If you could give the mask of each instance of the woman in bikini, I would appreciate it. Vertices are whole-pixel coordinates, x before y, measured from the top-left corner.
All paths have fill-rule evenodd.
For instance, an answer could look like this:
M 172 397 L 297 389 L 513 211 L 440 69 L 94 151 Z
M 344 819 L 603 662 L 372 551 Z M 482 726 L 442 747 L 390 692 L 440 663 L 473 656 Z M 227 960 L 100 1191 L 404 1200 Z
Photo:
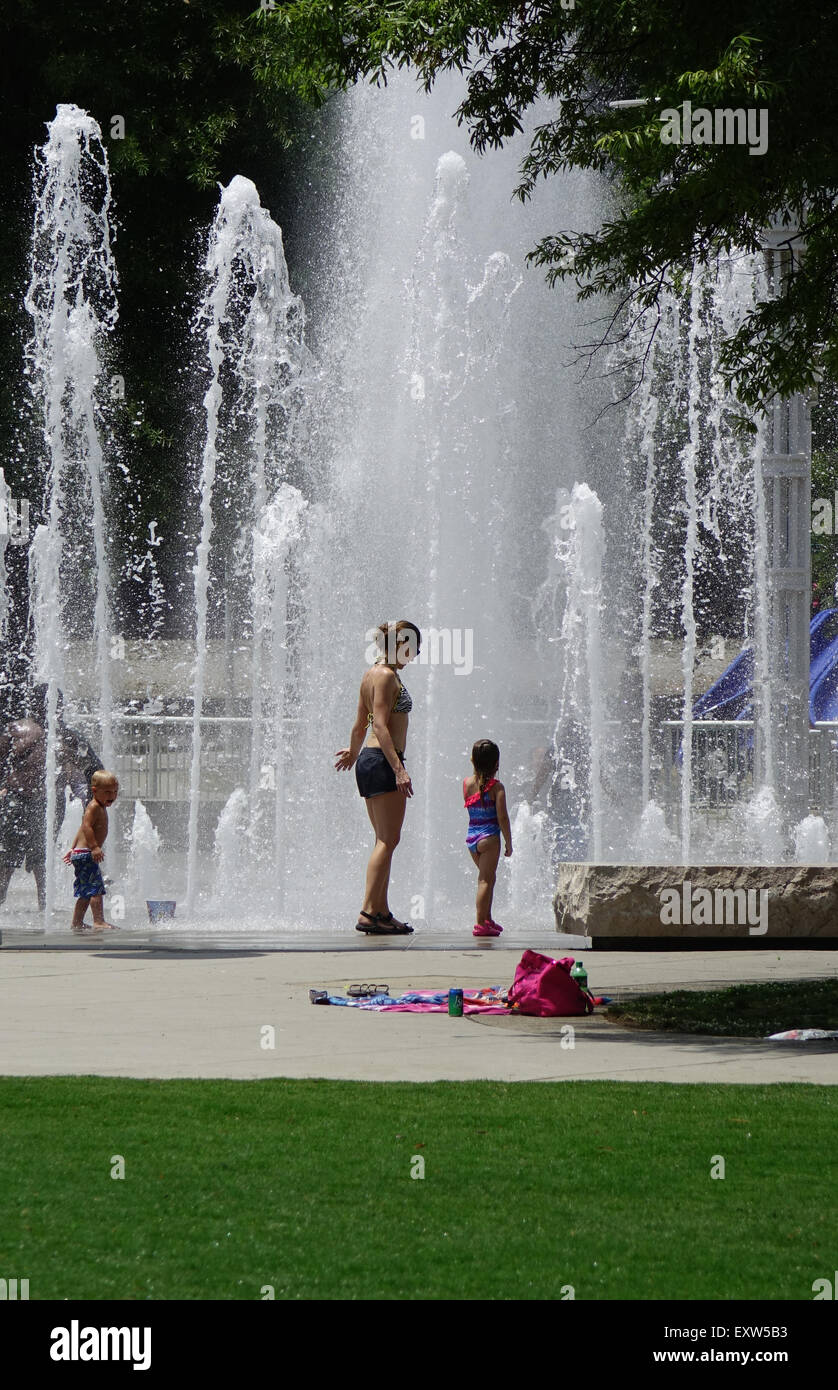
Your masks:
M 392 917 L 387 900 L 392 855 L 400 839 L 407 798 L 413 795 L 412 783 L 403 763 L 411 698 L 397 673 L 420 652 L 421 633 L 416 625 L 405 620 L 381 624 L 375 633 L 379 659 L 362 677 L 356 719 L 350 735 L 350 746 L 337 752 L 336 770 L 345 771 L 355 766 L 359 793 L 364 799 L 375 836 L 375 844 L 367 866 L 365 900 L 355 929 L 370 935 L 408 935 L 414 928 Z

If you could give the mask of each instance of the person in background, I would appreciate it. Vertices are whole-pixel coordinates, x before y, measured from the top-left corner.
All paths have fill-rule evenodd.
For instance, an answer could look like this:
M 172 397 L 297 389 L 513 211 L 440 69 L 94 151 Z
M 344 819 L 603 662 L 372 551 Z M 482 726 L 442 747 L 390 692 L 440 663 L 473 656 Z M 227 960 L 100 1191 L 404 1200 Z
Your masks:
M 588 861 L 589 853 L 589 821 L 590 817 L 588 784 L 590 761 L 584 732 L 573 726 L 565 730 L 561 748 L 553 742 L 543 749 L 530 794 L 531 804 L 542 794 L 547 817 L 551 863 L 554 870 L 562 862 Z
M 39 911 L 45 908 L 46 862 L 45 822 L 46 818 L 46 749 L 43 728 L 33 720 L 28 718 L 11 722 L 2 736 L 2 746 L 5 753 L 0 781 L 0 905 L 5 900 L 12 874 L 21 865 L 34 875 Z
M 0 739 L 0 904 L 4 903 L 13 872 L 21 866 L 34 875 L 39 911 L 45 908 L 46 860 L 46 685 L 33 687 L 29 700 L 27 717 L 10 722 Z M 65 812 L 65 787 L 86 809 L 92 797 L 92 777 L 103 765 L 85 736 L 63 724 L 63 699 L 59 691 L 57 709 L 57 765 L 54 834 L 58 834 Z
M 103 764 L 85 735 L 65 724 L 63 694 L 59 689 L 57 697 L 56 717 L 58 775 L 57 783 L 56 834 L 59 828 L 64 806 L 64 788 L 69 787 L 73 799 L 82 801 L 83 806 L 87 806 L 92 796 L 91 782 L 94 773 L 103 768 Z M 47 726 L 47 685 L 41 684 L 34 687 L 28 704 L 28 716 L 33 719 L 45 730 Z

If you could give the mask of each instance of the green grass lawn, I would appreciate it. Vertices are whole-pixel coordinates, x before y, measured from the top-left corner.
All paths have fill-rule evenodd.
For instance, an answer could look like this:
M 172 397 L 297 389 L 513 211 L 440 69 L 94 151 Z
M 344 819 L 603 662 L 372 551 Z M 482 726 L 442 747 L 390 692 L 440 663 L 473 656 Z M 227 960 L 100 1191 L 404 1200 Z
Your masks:
M 686 990 L 634 997 L 608 1007 L 605 1017 L 624 1026 L 718 1036 L 763 1037 L 798 1028 L 838 1029 L 838 978 L 825 979 L 738 985 L 719 990 L 705 991 Z
M 570 1284 L 577 1299 L 811 1299 L 813 1279 L 832 1276 L 838 1254 L 832 1164 L 838 1090 L 812 1086 L 703 1086 L 605 1083 L 488 1083 L 380 1084 L 322 1081 L 142 1081 L 93 1078 L 0 1079 L 0 1277 L 30 1278 L 30 1299 L 260 1299 L 262 1286 L 273 1285 L 276 1299 L 558 1299 Z M 125 1180 L 110 1177 L 113 1155 L 125 1158 Z M 725 1158 L 725 1179 L 711 1179 L 711 1159 Z M 418 1156 L 425 1160 L 424 1179 L 410 1177 Z

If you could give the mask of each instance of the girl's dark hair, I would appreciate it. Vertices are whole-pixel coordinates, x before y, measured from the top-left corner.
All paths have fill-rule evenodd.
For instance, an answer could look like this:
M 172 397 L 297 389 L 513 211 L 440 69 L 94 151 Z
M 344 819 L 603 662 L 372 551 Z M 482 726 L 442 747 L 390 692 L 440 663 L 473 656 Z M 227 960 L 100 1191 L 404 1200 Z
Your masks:
M 499 747 L 488 738 L 476 741 L 472 748 L 471 758 L 482 802 L 485 786 L 497 770 L 499 765 Z

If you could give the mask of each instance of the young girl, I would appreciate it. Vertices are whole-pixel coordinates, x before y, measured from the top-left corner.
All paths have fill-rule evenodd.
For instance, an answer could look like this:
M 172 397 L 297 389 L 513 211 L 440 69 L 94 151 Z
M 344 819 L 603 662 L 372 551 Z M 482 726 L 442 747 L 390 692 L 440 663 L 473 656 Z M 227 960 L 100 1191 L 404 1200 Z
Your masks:
M 506 858 L 512 855 L 511 833 L 504 787 L 495 777 L 499 764 L 499 748 L 491 740 L 483 739 L 474 744 L 471 756 L 474 775 L 463 780 L 464 803 L 470 815 L 466 843 L 478 870 L 478 885 L 476 899 L 476 923 L 472 931 L 474 937 L 498 937 L 503 928 L 492 920 L 491 913 L 497 866 L 500 854 L 500 838 L 503 834 Z

